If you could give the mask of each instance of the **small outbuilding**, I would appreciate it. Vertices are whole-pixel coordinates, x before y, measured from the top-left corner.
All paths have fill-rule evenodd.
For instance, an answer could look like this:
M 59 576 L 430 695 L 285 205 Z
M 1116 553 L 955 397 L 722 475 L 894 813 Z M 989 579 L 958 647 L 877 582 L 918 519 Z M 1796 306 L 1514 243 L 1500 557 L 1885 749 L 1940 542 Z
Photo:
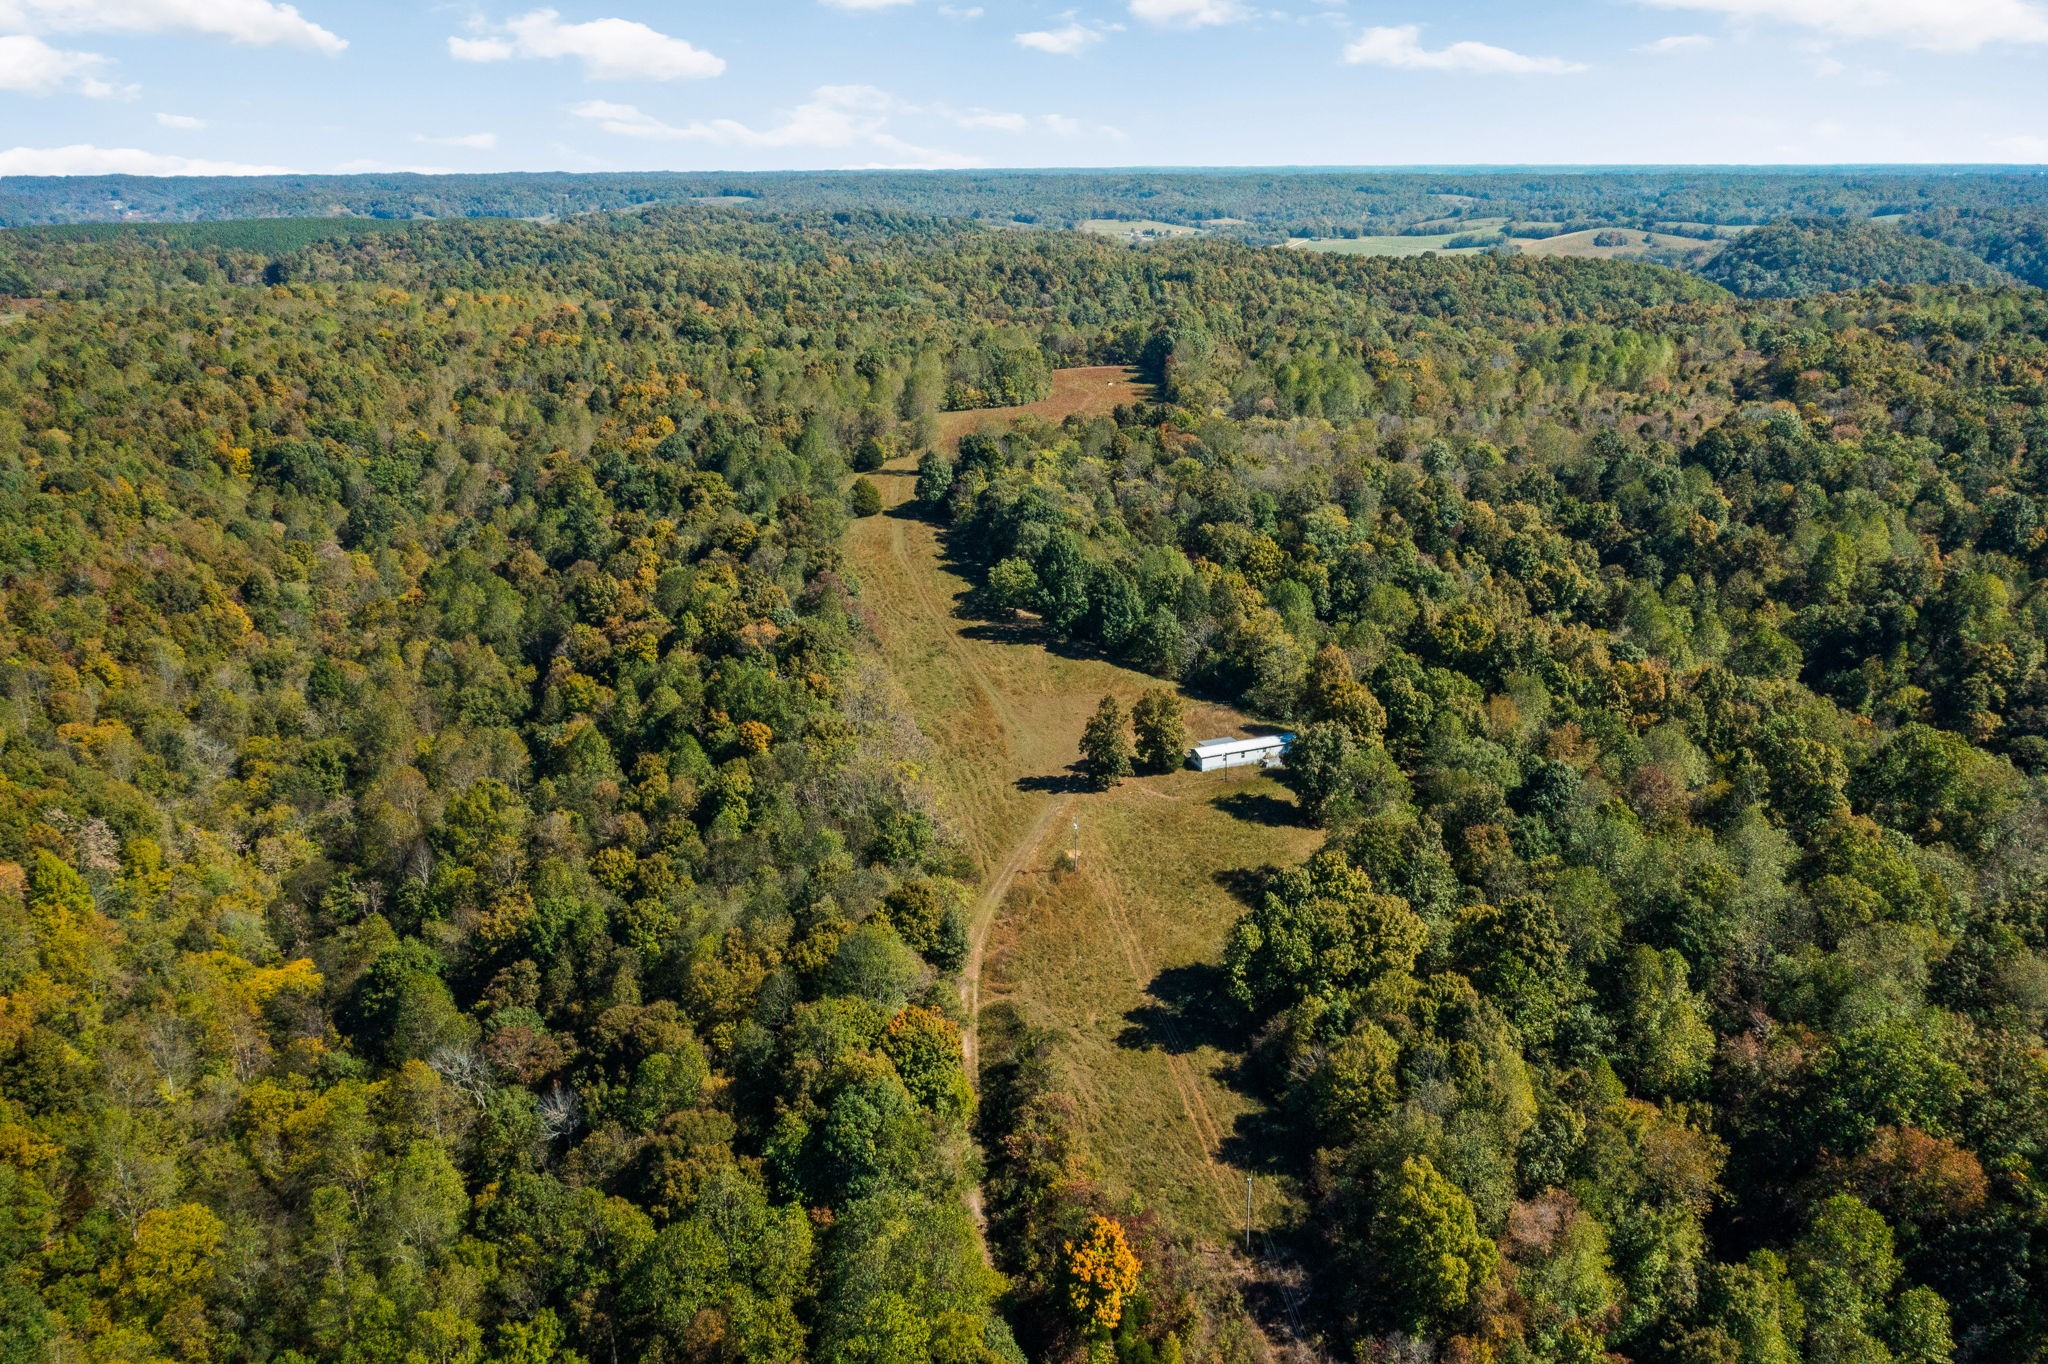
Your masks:
M 1256 766 L 1271 768 L 1282 765 L 1284 755 L 1295 736 L 1291 734 L 1278 734 L 1249 738 L 1221 738 L 1200 742 L 1189 751 L 1188 764 L 1199 771 L 1211 771 L 1237 767 Z

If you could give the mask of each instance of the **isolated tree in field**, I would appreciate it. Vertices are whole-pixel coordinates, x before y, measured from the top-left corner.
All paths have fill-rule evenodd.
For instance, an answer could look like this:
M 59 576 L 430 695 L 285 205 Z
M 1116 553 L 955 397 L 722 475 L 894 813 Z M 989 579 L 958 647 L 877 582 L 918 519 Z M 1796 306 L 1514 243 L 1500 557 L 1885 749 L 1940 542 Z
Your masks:
M 1158 772 L 1170 771 L 1181 763 L 1187 746 L 1187 736 L 1181 699 L 1176 692 L 1163 688 L 1149 692 L 1135 703 L 1132 710 L 1138 760 L 1146 769 Z
M 849 511 L 855 518 L 864 518 L 878 514 L 882 509 L 882 499 L 877 485 L 869 478 L 859 477 L 851 485 L 848 496 Z
M 1114 697 L 1105 696 L 1084 729 L 1081 741 L 1082 759 L 1091 779 L 1099 789 L 1110 789 L 1132 773 L 1133 752 L 1125 713 Z

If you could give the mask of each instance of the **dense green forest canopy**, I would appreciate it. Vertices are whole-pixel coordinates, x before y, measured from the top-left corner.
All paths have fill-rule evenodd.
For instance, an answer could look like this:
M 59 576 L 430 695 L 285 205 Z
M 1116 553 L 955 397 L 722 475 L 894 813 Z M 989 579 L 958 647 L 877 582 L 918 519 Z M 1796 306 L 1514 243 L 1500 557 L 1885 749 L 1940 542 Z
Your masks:
M 869 647 L 869 603 L 840 555 L 851 469 L 918 453 L 923 506 L 986 578 L 983 605 L 1298 727 L 1291 778 L 1327 849 L 1250 887 L 1213 1006 L 1254 1037 L 1276 1166 L 1304 1195 L 1309 1324 L 1344 1358 L 1514 1361 L 2014 1361 L 2048 1356 L 2048 657 L 2048 295 L 2024 286 L 1925 285 L 1748 301 L 1693 276 L 1643 265 L 1525 258 L 1351 259 L 1198 241 L 1147 249 L 907 215 L 687 210 L 295 237 L 22 232 L 0 243 L 0 1356 L 10 1360 L 935 1360 L 1259 1358 L 1254 1337 L 1196 1330 L 1200 1259 L 1093 1190 L 1042 1056 L 1006 1054 L 977 1104 L 958 1050 L 966 863 L 919 772 L 926 748 Z M 1042 394 L 1052 367 L 1137 364 L 1159 401 L 935 448 L 939 410 Z M 987 1247 L 964 1196 L 986 1166 Z
M 1715 256 L 1700 273 L 1742 295 L 1783 297 L 1854 290 L 1875 283 L 1992 285 L 2012 281 L 2012 276 L 1969 251 L 1920 232 L 1869 223 L 1801 218 L 1771 224 L 1747 233 Z

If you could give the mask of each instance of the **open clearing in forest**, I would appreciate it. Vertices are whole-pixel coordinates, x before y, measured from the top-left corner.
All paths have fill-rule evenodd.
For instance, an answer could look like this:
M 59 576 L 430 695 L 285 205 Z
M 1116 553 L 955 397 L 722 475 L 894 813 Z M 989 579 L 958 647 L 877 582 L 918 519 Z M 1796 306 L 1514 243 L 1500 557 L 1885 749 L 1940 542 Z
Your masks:
M 1702 259 L 1723 249 L 1726 243 L 1632 228 L 1618 229 L 1602 228 L 1539 239 L 1513 239 L 1523 254 L 1535 257 L 1563 257 L 1583 259 L 1631 258 L 1652 251 L 1678 251 L 1696 254 Z M 1594 239 L 1607 232 L 1617 232 L 1627 239 L 1622 245 L 1600 245 Z
M 939 443 L 950 450 L 962 436 L 979 430 L 1006 431 L 1015 419 L 1026 414 L 1055 424 L 1070 415 L 1096 416 L 1110 414 L 1118 405 L 1136 405 L 1149 401 L 1152 391 L 1138 379 L 1136 371 L 1120 366 L 1097 366 L 1054 370 L 1051 394 L 1030 405 L 939 413 L 937 418 Z
M 1288 248 L 1331 254 L 1372 256 L 1413 256 L 1431 252 L 1457 254 L 1485 249 L 1477 247 L 1448 248 L 1448 243 L 1457 238 L 1474 234 L 1496 232 L 1507 222 L 1504 218 L 1468 220 L 1447 226 L 1448 230 L 1422 235 L 1373 235 L 1343 238 L 1292 238 L 1287 243 Z
M 1661 232 L 1646 232 L 1637 228 L 1611 228 L 1603 227 L 1546 237 L 1511 237 L 1506 244 L 1531 257 L 1590 259 L 1630 259 L 1656 252 L 1685 252 L 1701 262 L 1724 248 L 1726 243 Z M 1476 234 L 1496 233 L 1504 224 L 1505 219 L 1470 220 L 1449 231 L 1426 235 L 1369 236 L 1353 238 L 1292 238 L 1287 243 L 1288 248 L 1330 254 L 1406 257 L 1432 252 L 1442 255 L 1474 254 L 1493 249 L 1491 245 L 1450 247 L 1449 242 Z M 1600 245 L 1595 237 L 1617 231 L 1628 239 L 1622 245 Z
M 1446 255 L 1473 254 L 1484 248 L 1448 248 L 1447 243 L 1461 233 L 1424 236 L 1366 236 L 1350 238 L 1290 238 L 1286 244 L 1287 248 L 1329 254 L 1383 257 L 1407 257 L 1433 252 Z
M 1222 942 L 1241 908 L 1222 882 L 1244 868 L 1296 862 L 1312 853 L 1320 837 L 1295 823 L 1293 798 L 1277 782 L 1255 773 L 1177 773 L 1141 779 L 1112 792 L 1069 799 L 1056 826 L 994 920 L 980 986 L 983 1005 L 1008 1002 L 1028 1023 L 1058 1032 L 1063 1074 L 1076 1101 L 1084 1142 L 1112 1199 L 1131 1196 L 1214 1245 L 1227 1243 L 1242 1227 L 1246 1172 L 1268 1165 L 1258 1132 L 1261 1111 L 1238 1071 L 1240 1038 L 1220 1005 Z M 1283 1205 L 1269 1181 L 1260 1181 L 1262 1223 Z M 1047 870 L 1063 852 L 1078 852 L 1074 870 Z
M 1203 235 L 1203 229 L 1194 226 L 1150 220 L 1087 219 L 1077 223 L 1078 230 L 1130 243 L 1140 243 L 1172 238 L 1190 237 Z
M 1129 703 L 1159 681 L 1107 661 L 1043 644 L 1033 626 L 980 623 L 960 609 L 970 585 L 948 563 L 938 528 L 903 512 L 915 478 L 906 460 L 874 475 L 890 511 L 855 523 L 849 549 L 900 696 L 936 749 L 934 778 L 944 812 L 976 863 L 981 883 L 963 989 L 972 1015 L 1000 1001 L 1056 1035 L 1062 1077 L 1077 1101 L 1086 1149 L 1111 1196 L 1131 1196 L 1219 1246 L 1242 1224 L 1245 1165 L 1258 1168 L 1258 1105 L 1243 1092 L 1233 1035 L 1212 1012 L 1225 933 L 1242 908 L 1227 885 L 1231 872 L 1306 858 L 1321 837 L 1297 821 L 1290 793 L 1264 775 L 1181 772 L 1133 779 L 1110 793 L 1084 790 L 1072 771 L 1081 726 L 1105 693 Z M 1090 412 L 1143 397 L 1127 371 L 1064 371 L 1047 406 Z M 1245 732 L 1249 718 L 1229 708 L 1188 700 L 1188 723 L 1194 738 Z M 1261 1181 L 1261 1222 L 1282 1211 L 1284 1194 Z M 953 439 L 999 413 L 951 414 Z M 1058 871 L 1061 856 L 1076 851 L 1078 866 Z

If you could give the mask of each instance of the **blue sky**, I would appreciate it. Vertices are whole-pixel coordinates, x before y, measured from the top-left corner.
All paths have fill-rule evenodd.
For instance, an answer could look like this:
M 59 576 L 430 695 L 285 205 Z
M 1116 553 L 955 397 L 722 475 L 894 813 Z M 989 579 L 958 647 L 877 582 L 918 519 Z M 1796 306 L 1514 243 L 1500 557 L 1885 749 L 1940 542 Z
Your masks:
M 1323 165 L 1683 163 L 2048 162 L 2048 0 L 1107 0 L 554 0 L 549 4 L 416 0 L 0 0 L 0 173 L 448 170 L 728 170 L 889 166 Z

